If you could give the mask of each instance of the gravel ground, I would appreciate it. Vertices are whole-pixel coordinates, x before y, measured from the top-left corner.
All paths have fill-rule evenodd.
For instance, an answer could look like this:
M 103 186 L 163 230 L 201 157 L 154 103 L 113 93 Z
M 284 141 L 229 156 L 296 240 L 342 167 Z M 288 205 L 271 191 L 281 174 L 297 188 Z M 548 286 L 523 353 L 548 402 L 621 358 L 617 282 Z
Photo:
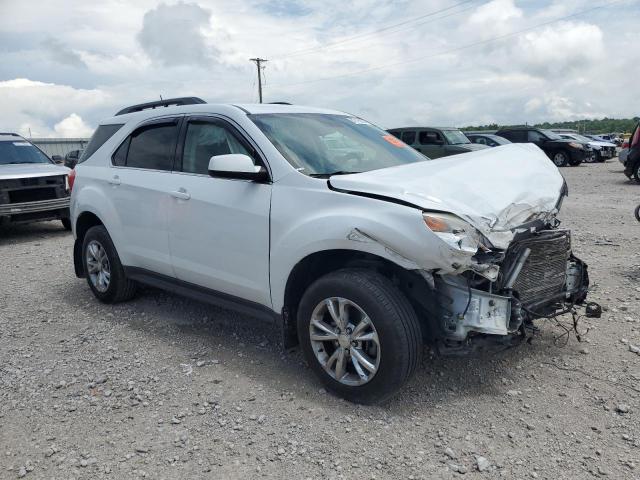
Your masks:
M 574 229 L 574 251 L 589 264 L 593 287 L 591 298 L 606 308 L 600 320 L 581 321 L 582 330 L 590 329 L 581 344 L 572 336 L 564 347 L 559 327 L 546 322 L 532 342 L 497 354 L 458 358 L 437 358 L 426 351 L 416 376 L 397 397 L 383 406 L 369 407 L 350 404 L 324 392 L 297 352 L 281 353 L 278 332 L 267 324 L 152 289 L 145 289 L 133 302 L 112 306 L 97 303 L 84 281 L 75 278 L 71 262 L 72 237 L 55 222 L 16 227 L 0 232 L 0 478 L 94 479 L 99 478 L 393 478 L 583 478 L 640 478 L 640 357 L 635 346 L 640 344 L 640 266 L 638 225 L 632 216 L 640 187 L 627 181 L 617 161 L 562 169 L 571 189 L 562 214 L 563 224 Z

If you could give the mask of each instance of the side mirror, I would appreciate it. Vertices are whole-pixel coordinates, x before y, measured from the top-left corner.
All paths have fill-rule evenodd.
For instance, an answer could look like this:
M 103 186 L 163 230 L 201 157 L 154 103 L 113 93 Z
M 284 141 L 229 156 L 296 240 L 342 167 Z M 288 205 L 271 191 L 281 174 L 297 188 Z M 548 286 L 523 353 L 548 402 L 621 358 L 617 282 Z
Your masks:
M 63 158 L 59 155 L 52 155 L 51 159 L 57 164 L 62 164 L 63 162 Z
M 245 154 L 226 154 L 211 157 L 209 162 L 208 171 L 210 176 L 218 178 L 249 180 L 256 182 L 266 182 L 269 178 L 268 173 L 264 167 L 254 165 L 253 159 Z

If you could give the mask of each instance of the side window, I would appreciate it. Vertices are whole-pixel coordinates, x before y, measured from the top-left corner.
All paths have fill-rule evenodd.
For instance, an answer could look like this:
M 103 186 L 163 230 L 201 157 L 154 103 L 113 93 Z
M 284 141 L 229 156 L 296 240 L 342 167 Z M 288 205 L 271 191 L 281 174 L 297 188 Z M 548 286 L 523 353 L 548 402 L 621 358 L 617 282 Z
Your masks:
M 436 145 L 444 143 L 442 137 L 438 132 L 432 131 L 421 131 L 419 135 L 419 143 L 422 145 Z
M 111 124 L 109 125 L 100 125 L 92 136 L 78 163 L 82 163 L 87 159 L 118 131 L 124 124 Z
M 253 158 L 252 154 L 243 144 L 230 128 L 219 122 L 195 121 L 190 121 L 187 128 L 182 160 L 182 172 L 202 174 L 208 174 L 208 169 L 209 161 L 212 156 L 228 154 L 244 154 Z
M 504 138 L 508 139 L 512 142 L 517 143 L 527 142 L 526 131 L 522 130 L 523 131 L 517 130 L 502 132 L 500 135 Z
M 534 143 L 542 141 L 546 138 L 544 135 L 539 132 L 535 130 L 531 130 L 529 131 L 528 132 L 528 142 Z
M 473 137 L 472 142 L 474 143 L 486 145 L 487 144 L 487 140 L 483 137 Z
M 178 125 L 177 122 L 159 123 L 143 126 L 134 131 L 116 151 L 111 159 L 114 165 L 155 170 L 162 170 L 171 171 L 173 167 L 173 161 L 178 132 Z
M 416 136 L 416 132 L 414 131 L 404 131 L 402 134 L 401 140 L 408 145 L 413 145 L 415 142 Z

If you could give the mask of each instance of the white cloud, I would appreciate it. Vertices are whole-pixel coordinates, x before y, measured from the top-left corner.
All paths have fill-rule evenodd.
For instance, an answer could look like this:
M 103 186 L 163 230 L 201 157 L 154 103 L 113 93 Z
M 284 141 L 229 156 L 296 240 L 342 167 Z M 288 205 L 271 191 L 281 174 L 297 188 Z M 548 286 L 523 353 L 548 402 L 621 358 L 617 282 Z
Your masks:
M 75 113 L 70 114 L 70 115 L 54 125 L 54 131 L 57 137 L 90 137 L 94 129 L 87 125 L 80 116 Z

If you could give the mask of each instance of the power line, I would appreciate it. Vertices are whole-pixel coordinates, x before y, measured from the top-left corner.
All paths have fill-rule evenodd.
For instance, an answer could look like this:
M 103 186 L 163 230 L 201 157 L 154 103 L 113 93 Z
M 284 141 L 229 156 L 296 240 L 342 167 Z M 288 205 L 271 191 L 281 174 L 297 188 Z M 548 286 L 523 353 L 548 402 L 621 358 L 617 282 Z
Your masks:
M 427 13 L 418 17 L 382 27 L 376 30 L 356 35 L 340 40 L 319 46 L 293 51 L 278 57 L 275 59 L 280 60 L 295 57 L 309 53 L 334 47 L 334 46 L 352 42 L 358 40 L 386 31 L 418 21 L 447 11 L 468 3 L 476 2 L 478 0 L 465 0 L 448 7 Z
M 269 60 L 256 57 L 258 58 L 253 58 L 249 60 L 255 63 L 257 67 L 258 81 L 258 85 L 259 103 L 263 103 L 262 86 L 262 69 L 264 68 L 261 63 L 265 63 Z
M 520 30 L 458 47 L 437 52 L 429 55 L 411 59 L 387 64 L 383 64 L 365 69 L 334 76 L 318 78 L 310 80 L 303 81 L 284 84 L 272 84 L 272 86 L 281 87 L 286 87 L 325 81 L 358 75 L 369 72 L 421 61 L 443 55 L 456 52 L 518 35 L 532 30 L 591 12 L 600 9 L 608 7 L 614 4 L 623 2 L 628 0 L 615 0 L 601 5 L 584 10 L 548 21 L 537 24 Z

